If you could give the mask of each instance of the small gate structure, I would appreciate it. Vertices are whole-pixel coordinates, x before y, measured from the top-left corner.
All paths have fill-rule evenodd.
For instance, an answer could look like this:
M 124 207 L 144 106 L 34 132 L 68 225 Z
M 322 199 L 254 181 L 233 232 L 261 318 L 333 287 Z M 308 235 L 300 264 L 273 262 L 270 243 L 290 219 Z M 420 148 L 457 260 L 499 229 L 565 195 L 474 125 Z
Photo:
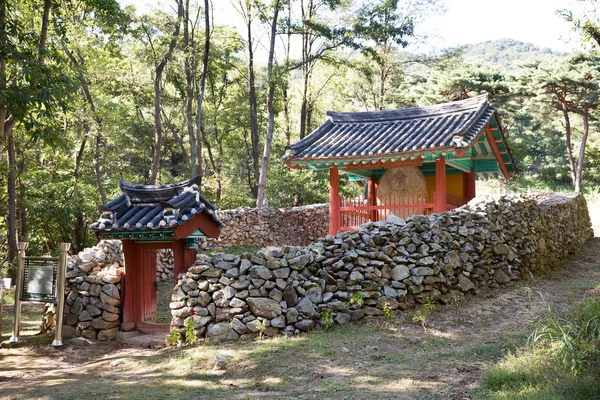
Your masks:
M 14 322 L 12 335 L 8 342 L 13 343 L 19 342 L 21 313 L 21 305 L 23 301 L 30 302 L 56 303 L 57 309 L 55 337 L 51 346 L 62 346 L 63 315 L 64 307 L 65 278 L 67 262 L 67 256 L 71 243 L 60 243 L 61 257 L 35 257 L 25 256 L 29 244 L 21 241 L 18 245 L 19 249 L 17 261 L 18 265 L 14 307 Z

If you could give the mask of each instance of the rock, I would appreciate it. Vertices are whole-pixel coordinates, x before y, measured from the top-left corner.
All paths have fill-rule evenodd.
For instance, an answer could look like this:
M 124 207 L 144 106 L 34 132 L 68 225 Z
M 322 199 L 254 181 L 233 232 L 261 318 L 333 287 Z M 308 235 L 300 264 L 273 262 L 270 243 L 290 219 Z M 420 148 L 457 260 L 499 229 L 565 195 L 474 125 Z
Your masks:
M 315 327 L 315 323 L 313 320 L 307 319 L 308 320 L 303 320 L 295 323 L 294 326 L 301 331 L 307 331 L 311 330 Z
M 297 322 L 299 314 L 298 310 L 295 308 L 289 308 L 286 313 L 286 319 L 287 323 L 291 324 Z
M 432 268 L 426 267 L 416 267 L 411 270 L 411 274 L 417 276 L 423 276 L 434 275 L 434 271 Z
M 105 341 L 115 339 L 118 329 L 116 326 L 115 328 L 100 330 L 98 333 L 97 339 L 100 341 Z
M 349 286 L 350 285 L 356 285 L 354 284 L 360 283 L 364 280 L 364 276 L 358 271 L 352 271 L 350 274 L 350 276 L 347 282 Z
M 91 323 L 91 327 L 100 330 L 107 330 L 113 328 L 115 328 L 119 326 L 119 321 L 110 322 L 106 321 L 102 318 L 94 318 Z
M 346 313 L 340 313 L 335 316 L 334 321 L 339 325 L 344 325 L 348 323 L 352 320 L 352 316 L 350 314 Z
M 494 278 L 496 281 L 497 282 L 501 284 L 504 284 L 510 281 L 510 277 L 500 268 L 498 268 L 494 273 Z
M 271 326 L 278 328 L 284 328 L 286 325 L 286 321 L 285 316 L 281 315 L 271 320 Z
M 88 321 L 92 320 L 92 316 L 90 314 L 87 310 L 82 310 L 78 317 L 78 320 L 81 321 Z
M 297 304 L 296 308 L 300 314 L 307 317 L 312 319 L 316 319 L 320 317 L 320 315 L 316 307 L 309 299 L 305 298 L 304 298 Z
M 467 292 L 467 291 L 475 289 L 475 285 L 465 276 L 463 274 L 459 274 L 458 277 L 459 284 L 462 290 L 462 291 Z
M 392 269 L 392 280 L 397 281 L 401 281 L 409 277 L 410 276 L 410 272 L 408 268 L 404 265 L 398 265 Z
M 239 339 L 239 334 L 234 331 L 230 324 L 225 322 L 218 323 L 209 325 L 206 333 L 207 337 L 215 341 L 230 341 Z
M 310 256 L 308 255 L 300 255 L 302 256 L 295 257 L 289 260 L 288 263 L 291 268 L 296 270 L 300 270 L 304 268 L 310 261 Z
M 102 292 L 109 296 L 110 296 L 116 299 L 120 299 L 120 295 L 119 290 L 114 284 L 110 283 L 111 284 L 107 284 L 102 287 Z
M 108 295 L 103 292 L 101 292 L 100 295 L 100 299 L 102 303 L 110 305 L 116 307 L 120 306 L 120 300 L 117 299 Z
M 104 320 L 109 322 L 118 321 L 120 317 L 119 316 L 118 314 L 115 314 L 105 311 L 102 313 L 102 317 Z
M 250 268 L 250 275 L 251 277 L 258 278 L 266 280 L 273 278 L 273 273 L 267 268 L 263 266 L 259 265 L 255 265 Z
M 281 315 L 282 311 L 279 302 L 266 298 L 250 297 L 247 299 L 247 303 L 252 313 L 257 316 L 266 318 L 271 319 Z
M 298 297 L 295 289 L 291 286 L 287 286 L 283 291 L 283 297 L 289 307 L 295 307 L 298 303 Z

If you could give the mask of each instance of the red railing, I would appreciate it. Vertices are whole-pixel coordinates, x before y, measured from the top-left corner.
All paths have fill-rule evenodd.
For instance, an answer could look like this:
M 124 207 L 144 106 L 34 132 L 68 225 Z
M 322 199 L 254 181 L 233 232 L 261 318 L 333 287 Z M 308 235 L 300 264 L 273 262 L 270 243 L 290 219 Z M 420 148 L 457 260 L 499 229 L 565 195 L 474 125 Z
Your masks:
M 340 231 L 345 231 L 357 229 L 362 224 L 371 221 L 387 220 L 388 215 L 392 214 L 404 219 L 416 214 L 428 214 L 432 212 L 434 205 L 431 197 L 429 199 L 426 193 L 394 193 L 392 194 L 383 196 L 379 195 L 377 205 L 369 205 L 366 199 L 359 198 L 347 199 L 340 198 Z

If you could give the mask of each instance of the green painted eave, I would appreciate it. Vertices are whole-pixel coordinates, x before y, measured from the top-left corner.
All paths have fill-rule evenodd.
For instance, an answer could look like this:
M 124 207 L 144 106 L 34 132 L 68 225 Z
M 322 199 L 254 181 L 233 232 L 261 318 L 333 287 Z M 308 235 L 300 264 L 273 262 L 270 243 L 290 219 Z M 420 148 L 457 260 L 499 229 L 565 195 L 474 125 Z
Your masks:
M 137 242 L 171 242 L 175 237 L 174 230 L 171 229 L 167 230 L 163 230 L 145 231 L 141 230 L 123 231 L 103 231 L 98 233 L 98 239 L 134 240 Z

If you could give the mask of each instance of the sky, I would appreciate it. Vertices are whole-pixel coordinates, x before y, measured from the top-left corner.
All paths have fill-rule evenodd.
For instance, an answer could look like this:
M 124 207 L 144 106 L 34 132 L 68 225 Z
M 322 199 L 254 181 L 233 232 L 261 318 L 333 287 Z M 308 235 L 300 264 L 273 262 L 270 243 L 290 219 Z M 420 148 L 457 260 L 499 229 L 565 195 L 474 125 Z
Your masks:
M 446 11 L 417 24 L 416 28 L 418 35 L 426 37 L 425 42 L 411 45 L 407 50 L 434 51 L 449 47 L 477 43 L 483 41 L 509 38 L 560 51 L 568 51 L 580 45 L 569 24 L 556 14 L 556 10 L 565 8 L 572 4 L 574 0 L 504 0 L 500 1 L 482 0 L 443 0 L 446 6 Z M 243 25 L 241 18 L 232 6 L 230 0 L 213 0 L 214 16 L 217 23 L 238 26 L 240 29 Z M 143 11 L 153 7 L 157 4 L 169 4 L 173 1 L 160 0 L 160 3 L 155 0 L 119 0 L 123 6 L 133 4 L 138 10 Z

